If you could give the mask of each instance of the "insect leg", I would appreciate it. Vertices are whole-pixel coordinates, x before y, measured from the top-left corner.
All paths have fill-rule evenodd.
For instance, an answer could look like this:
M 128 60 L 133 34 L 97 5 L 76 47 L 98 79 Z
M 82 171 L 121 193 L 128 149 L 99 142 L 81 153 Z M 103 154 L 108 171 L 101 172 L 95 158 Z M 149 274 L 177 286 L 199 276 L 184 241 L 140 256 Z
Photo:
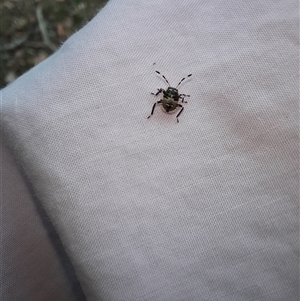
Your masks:
M 180 114 L 181 114 L 184 109 L 184 107 L 182 105 L 178 104 L 177 106 L 181 107 L 181 109 L 179 113 L 177 114 L 176 119 L 177 117 L 177 122 L 179 122 L 179 119 L 178 118 Z
M 161 88 L 157 90 L 159 91 L 156 93 L 151 93 L 151 94 L 156 96 L 165 90 Z
M 153 115 L 155 107 L 156 107 L 156 104 L 158 104 L 162 102 L 161 100 L 155 103 L 154 104 L 152 108 L 151 114 L 146 118 L 149 118 Z
M 184 101 L 184 97 L 190 97 L 190 95 L 182 94 L 181 95 L 180 93 L 179 98 L 182 99 L 182 103 L 187 103 L 187 101 Z

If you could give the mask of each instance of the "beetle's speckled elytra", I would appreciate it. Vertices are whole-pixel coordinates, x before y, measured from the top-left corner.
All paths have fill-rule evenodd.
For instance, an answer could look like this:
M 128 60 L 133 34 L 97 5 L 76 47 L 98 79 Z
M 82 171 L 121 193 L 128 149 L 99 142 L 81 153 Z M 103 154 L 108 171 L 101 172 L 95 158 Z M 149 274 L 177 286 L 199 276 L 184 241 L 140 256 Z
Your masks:
M 183 94 L 179 94 L 178 89 L 178 88 L 183 81 L 187 78 L 193 75 L 191 73 L 187 76 L 181 79 L 181 80 L 175 88 L 170 86 L 170 84 L 164 75 L 162 74 L 158 71 L 155 72 L 157 73 L 163 77 L 166 82 L 167 82 L 168 86 L 167 90 L 160 88 L 157 93 L 151 93 L 151 94 L 156 96 L 160 94 L 161 93 L 163 93 L 163 97 L 153 105 L 151 113 L 148 117 L 149 118 L 153 115 L 156 104 L 162 104 L 163 107 L 166 112 L 169 112 L 174 110 L 178 107 L 182 108 L 181 109 L 177 115 L 176 118 L 177 118 L 177 122 L 180 122 L 178 118 L 184 109 L 184 108 L 180 103 L 179 105 L 179 100 L 183 101 L 182 102 L 182 103 L 186 103 L 186 101 L 184 101 L 184 97 L 190 97 L 190 95 Z

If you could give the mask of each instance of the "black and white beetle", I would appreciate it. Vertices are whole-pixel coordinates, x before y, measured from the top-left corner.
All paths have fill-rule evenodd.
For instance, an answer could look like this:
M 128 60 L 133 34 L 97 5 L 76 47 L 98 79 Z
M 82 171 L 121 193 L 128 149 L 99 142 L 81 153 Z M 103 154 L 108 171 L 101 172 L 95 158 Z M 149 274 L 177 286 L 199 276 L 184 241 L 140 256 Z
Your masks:
M 176 118 L 177 118 L 177 122 L 179 122 L 178 118 L 184 109 L 184 108 L 180 103 L 179 105 L 179 100 L 182 100 L 182 103 L 186 103 L 186 101 L 184 101 L 184 97 L 190 97 L 190 95 L 183 94 L 179 94 L 178 92 L 178 88 L 183 81 L 187 78 L 191 76 L 193 74 L 190 74 L 187 76 L 181 79 L 181 80 L 176 87 L 176 88 L 170 86 L 170 84 L 164 75 L 162 74 L 158 71 L 155 72 L 157 73 L 163 77 L 166 82 L 167 82 L 168 86 L 167 90 L 160 88 L 157 93 L 151 93 L 151 94 L 156 96 L 160 94 L 161 93 L 163 93 L 163 97 L 153 105 L 151 113 L 148 117 L 149 118 L 153 115 L 156 104 L 162 104 L 162 105 L 166 112 L 169 112 L 174 110 L 178 107 L 182 108 L 181 109 L 177 115 Z

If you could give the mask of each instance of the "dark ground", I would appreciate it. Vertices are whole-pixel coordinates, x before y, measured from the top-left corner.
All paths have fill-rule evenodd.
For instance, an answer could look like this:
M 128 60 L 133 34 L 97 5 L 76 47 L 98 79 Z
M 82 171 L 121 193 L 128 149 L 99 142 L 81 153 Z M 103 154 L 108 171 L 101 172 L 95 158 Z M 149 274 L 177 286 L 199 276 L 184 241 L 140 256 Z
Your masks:
M 0 0 L 0 42 L 0 88 L 2 88 L 22 74 L 49 56 L 73 33 L 82 27 L 103 7 L 108 0 L 100 0 L 96 1 L 90 0 Z

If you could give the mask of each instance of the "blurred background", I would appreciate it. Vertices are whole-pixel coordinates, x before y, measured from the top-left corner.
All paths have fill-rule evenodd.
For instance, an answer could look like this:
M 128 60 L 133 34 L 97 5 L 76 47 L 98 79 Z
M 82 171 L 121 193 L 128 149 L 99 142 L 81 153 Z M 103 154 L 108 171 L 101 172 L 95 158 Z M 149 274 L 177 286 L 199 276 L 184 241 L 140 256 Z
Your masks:
M 0 71 L 0 88 L 4 87 L 28 70 L 51 55 L 70 35 L 81 28 L 98 13 L 98 12 L 109 0 L 100 0 L 96 1 L 90 0 L 1 0 L 0 7 L 0 62 L 1 66 Z

